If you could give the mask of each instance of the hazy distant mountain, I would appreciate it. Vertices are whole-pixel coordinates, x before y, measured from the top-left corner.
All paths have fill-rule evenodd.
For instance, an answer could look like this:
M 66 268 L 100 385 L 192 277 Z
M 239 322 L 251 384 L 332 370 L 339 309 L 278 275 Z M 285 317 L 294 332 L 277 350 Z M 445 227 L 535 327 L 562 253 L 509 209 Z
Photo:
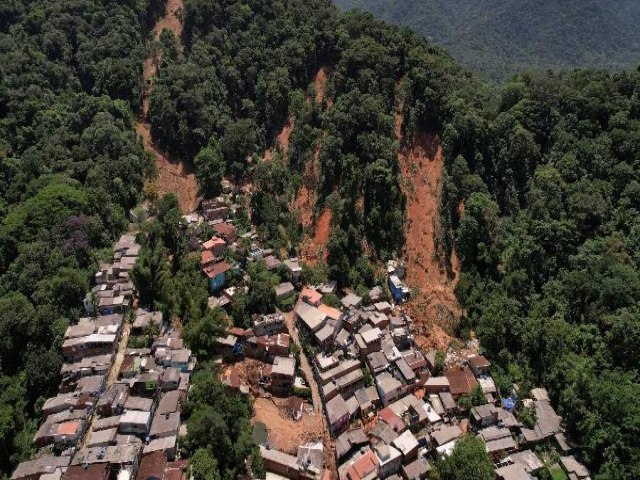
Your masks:
M 370 11 L 379 17 L 397 24 L 408 26 L 446 48 L 456 57 L 468 65 L 494 78 L 501 78 L 524 68 L 545 68 L 586 66 L 606 68 L 636 68 L 640 63 L 640 0 L 333 0 L 341 8 L 359 8 Z

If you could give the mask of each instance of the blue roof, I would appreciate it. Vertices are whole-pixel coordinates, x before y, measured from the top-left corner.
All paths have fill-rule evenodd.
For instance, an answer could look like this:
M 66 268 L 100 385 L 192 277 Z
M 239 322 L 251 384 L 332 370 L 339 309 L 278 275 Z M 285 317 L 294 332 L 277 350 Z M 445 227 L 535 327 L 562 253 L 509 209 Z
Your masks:
M 506 410 L 510 411 L 514 409 L 516 404 L 514 400 L 511 398 L 503 398 L 502 401 L 502 405 Z

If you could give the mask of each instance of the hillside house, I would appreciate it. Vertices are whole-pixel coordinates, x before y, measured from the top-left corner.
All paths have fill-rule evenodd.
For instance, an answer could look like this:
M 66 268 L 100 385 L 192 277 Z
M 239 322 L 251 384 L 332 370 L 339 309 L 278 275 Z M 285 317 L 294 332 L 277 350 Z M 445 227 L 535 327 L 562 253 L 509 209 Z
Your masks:
M 382 405 L 386 406 L 400 397 L 402 393 L 402 383 L 388 372 L 383 372 L 377 376 L 375 381 L 377 389 Z
M 447 379 L 449 383 L 449 390 L 451 394 L 455 399 L 462 395 L 469 395 L 478 384 L 478 383 L 469 367 L 455 367 L 447 370 L 444 375 Z
M 300 302 L 296 309 L 296 318 L 300 321 L 306 332 L 310 333 L 314 333 L 320 330 L 326 324 L 327 318 L 321 311 L 305 302 Z
M 294 285 L 290 282 L 285 282 L 278 285 L 274 288 L 275 293 L 278 300 L 282 300 L 292 296 L 295 294 L 295 290 Z
M 291 276 L 290 280 L 294 285 L 299 285 L 302 271 L 298 258 L 294 257 L 286 260 L 282 263 L 290 270 Z
M 213 237 L 202 244 L 203 252 L 201 253 L 209 252 L 215 257 L 222 257 L 226 253 L 227 247 L 225 240 L 217 236 L 213 236 Z
M 237 239 L 237 231 L 236 227 L 232 224 L 228 222 L 213 224 L 213 228 L 217 235 L 223 239 L 229 245 L 233 244 Z
M 210 291 L 214 292 L 219 290 L 224 287 L 226 280 L 226 276 L 227 272 L 233 268 L 232 265 L 225 261 L 220 262 L 211 264 L 204 266 L 202 270 L 204 275 L 207 277 Z
M 358 309 L 362 304 L 362 298 L 358 296 L 353 293 L 349 293 L 341 299 L 341 304 L 346 310 L 353 308 Z
M 350 416 L 348 407 L 343 397 L 338 394 L 325 404 L 328 422 L 331 430 L 334 435 L 341 433 L 349 425 Z
M 312 306 L 316 307 L 320 306 L 323 297 L 322 294 L 310 288 L 304 288 L 301 292 L 300 297 L 303 301 Z
M 124 434 L 128 434 L 146 436 L 150 426 L 152 417 L 150 412 L 144 411 L 130 410 L 121 415 L 118 428 L 119 433 Z
M 402 281 L 397 275 L 390 275 L 388 281 L 388 285 L 390 289 L 392 297 L 397 302 L 401 302 L 405 300 L 410 295 L 410 289 Z
M 295 359 L 290 357 L 276 356 L 273 361 L 271 372 L 271 377 L 270 388 L 273 393 L 280 395 L 287 395 L 290 393 L 293 386 L 295 374 L 295 367 L 296 363 Z
M 476 377 L 481 376 L 489 375 L 489 369 L 491 364 L 484 356 L 480 355 L 472 355 L 467 358 L 467 362 L 469 367 Z

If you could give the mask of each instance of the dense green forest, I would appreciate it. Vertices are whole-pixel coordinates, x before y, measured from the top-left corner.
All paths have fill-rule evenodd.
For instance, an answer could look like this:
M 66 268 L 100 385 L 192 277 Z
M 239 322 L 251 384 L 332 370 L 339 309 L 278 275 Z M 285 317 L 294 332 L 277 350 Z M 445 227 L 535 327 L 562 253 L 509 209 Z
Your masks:
M 133 130 L 134 114 L 141 97 L 145 34 L 163 5 L 158 1 L 75 0 L 58 2 L 5 0 L 0 7 L 0 473 L 10 473 L 14 465 L 32 454 L 32 440 L 39 417 L 41 401 L 56 392 L 62 360 L 60 346 L 66 326 L 79 317 L 81 303 L 97 265 L 114 239 L 127 225 L 125 211 L 138 202 L 144 176 L 152 169 Z
M 463 263 L 457 294 L 467 313 L 458 326 L 461 337 L 476 332 L 495 365 L 497 378 L 525 387 L 541 383 L 548 388 L 582 457 L 600 479 L 628 479 L 640 477 L 639 429 L 640 261 L 640 74 L 586 71 L 521 75 L 498 89 L 482 82 L 462 68 L 443 50 L 405 29 L 393 28 L 365 13 L 339 13 L 328 0 L 186 0 L 182 39 L 161 34 L 162 59 L 150 101 L 149 118 L 156 143 L 195 165 L 204 196 L 217 196 L 221 175 L 254 185 L 252 220 L 269 246 L 296 254 L 303 232 L 292 202 L 302 184 L 317 193 L 315 216 L 327 207 L 333 211 L 326 274 L 361 292 L 375 283 L 375 263 L 393 256 L 402 247 L 405 214 L 394 126 L 395 109 L 402 107 L 404 143 L 425 131 L 439 136 L 446 160 L 438 245 L 445 260 L 454 247 Z M 126 227 L 125 211 L 140 201 L 143 182 L 154 170 L 133 130 L 142 95 L 142 66 L 149 29 L 163 6 L 160 2 L 101 0 L 33 1 L 13 0 L 0 4 L 0 436 L 0 471 L 8 474 L 16 463 L 32 453 L 31 442 L 42 400 L 56 389 L 61 358 L 59 346 L 65 327 L 77 318 L 94 269 L 117 234 Z M 197 241 L 182 230 L 177 199 L 168 194 L 155 203 L 156 222 L 142 228 L 140 259 L 132 274 L 143 303 L 183 322 L 185 339 L 203 362 L 185 413 L 190 432 L 184 447 L 194 460 L 196 478 L 232 478 L 244 472 L 243 458 L 251 457 L 255 473 L 262 469 L 247 433 L 250 403 L 223 392 L 207 363 L 212 341 L 223 329 L 220 313 L 207 311 L 207 284 L 197 271 Z M 249 314 L 272 301 L 270 284 L 278 279 L 256 267 L 248 295 L 232 318 L 243 326 Z M 270 162 L 259 161 L 287 120 L 293 124 L 288 153 L 277 151 Z M 327 98 L 316 104 L 313 79 L 320 66 L 328 71 Z M 462 478 L 466 472 L 447 461 L 441 478 Z M 463 459 L 479 450 L 472 440 L 456 453 Z M 317 173 L 308 174 L 317 147 Z
M 469 106 L 442 129 L 442 139 L 449 167 L 442 201 L 443 217 L 452 228 L 442 244 L 454 245 L 465 267 L 456 292 L 468 315 L 460 331 L 476 330 L 484 348 L 500 364 L 505 375 L 526 385 L 540 383 L 548 387 L 584 459 L 598 474 L 596 478 L 637 478 L 640 474 L 640 451 L 637 440 L 640 430 L 638 359 L 640 342 L 640 263 L 638 210 L 640 163 L 640 73 L 610 75 L 600 72 L 582 71 L 564 74 L 524 75 L 503 86 L 495 103 L 488 104 L 481 110 Z M 464 214 L 458 219 L 458 206 L 464 201 Z
M 524 0 L 334 0 L 335 4 L 344 9 L 359 8 L 373 13 L 380 18 L 397 25 L 406 26 L 447 49 L 455 58 L 492 79 L 503 80 L 515 73 L 533 69 L 584 67 L 614 69 L 635 68 L 640 61 L 640 3 L 634 0 L 583 0 L 579 1 L 545 0 L 530 1 Z

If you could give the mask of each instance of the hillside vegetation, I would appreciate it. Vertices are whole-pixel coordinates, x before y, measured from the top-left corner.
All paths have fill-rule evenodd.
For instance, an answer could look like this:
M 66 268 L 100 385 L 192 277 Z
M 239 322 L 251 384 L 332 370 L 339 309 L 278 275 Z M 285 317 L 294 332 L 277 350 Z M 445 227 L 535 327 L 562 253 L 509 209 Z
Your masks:
M 436 246 L 445 265 L 455 249 L 462 265 L 456 294 L 466 314 L 454 328 L 462 338 L 475 332 L 492 360 L 499 385 L 546 385 L 578 450 L 598 479 L 640 478 L 640 379 L 638 369 L 640 330 L 640 73 L 587 72 L 524 74 L 499 88 L 483 83 L 460 67 L 445 51 L 413 33 L 390 26 L 365 13 L 339 13 L 328 0 L 186 0 L 180 47 L 169 30 L 159 34 L 162 55 L 149 105 L 149 122 L 156 145 L 194 164 L 203 197 L 217 196 L 223 175 L 251 188 L 252 220 L 267 245 L 284 254 L 297 254 L 304 234 L 298 210 L 291 207 L 302 186 L 314 193 L 314 221 L 328 208 L 331 212 L 327 255 L 305 279 L 332 278 L 362 294 L 377 282 L 380 263 L 402 251 L 408 214 L 397 150 L 427 136 L 442 147 L 444 171 Z M 32 452 L 31 442 L 42 399 L 54 392 L 61 362 L 59 345 L 64 328 L 78 317 L 91 272 L 116 234 L 126 227 L 124 212 L 142 199 L 143 181 L 154 173 L 134 132 L 133 111 L 140 111 L 145 38 L 162 4 L 108 0 L 12 1 L 0 5 L 0 387 L 0 469 L 5 474 Z M 146 230 L 140 260 L 133 273 L 143 304 L 156 305 L 182 323 L 189 346 L 205 361 L 222 319 L 207 313 L 207 290 L 189 250 L 198 241 L 181 233 L 178 199 L 168 194 L 157 203 L 157 219 Z M 185 450 L 197 458 L 198 478 L 235 478 L 245 472 L 244 458 L 258 456 L 249 436 L 248 403 L 221 395 L 219 386 L 203 368 L 187 410 L 189 429 Z M 258 283 L 232 314 L 239 325 L 266 305 L 260 292 L 271 291 L 266 273 L 254 271 Z M 277 147 L 267 162 L 263 156 L 286 124 L 293 126 L 287 151 Z M 322 67 L 327 76 L 326 93 L 318 103 L 313 79 Z M 403 117 L 400 135 L 395 132 L 395 115 Z M 444 464 L 441 478 L 453 478 Z
M 640 61 L 640 3 L 633 0 L 584 0 L 578 1 L 546 0 L 532 1 L 520 0 L 335 0 L 335 4 L 344 9 L 359 8 L 372 12 L 378 17 L 398 25 L 406 26 L 446 48 L 456 59 L 491 78 L 502 80 L 515 73 L 531 69 L 582 67 L 614 69 L 635 68 Z
M 81 303 L 97 265 L 114 239 L 127 225 L 125 212 L 140 200 L 143 178 L 152 171 L 132 126 L 142 91 L 142 65 L 145 31 L 154 21 L 161 3 L 153 0 L 133 2 L 86 0 L 53 2 L 8 0 L 0 3 L 0 473 L 10 473 L 14 466 L 31 455 L 33 435 L 37 426 L 41 402 L 56 391 L 62 359 L 60 346 L 67 325 L 77 320 Z

